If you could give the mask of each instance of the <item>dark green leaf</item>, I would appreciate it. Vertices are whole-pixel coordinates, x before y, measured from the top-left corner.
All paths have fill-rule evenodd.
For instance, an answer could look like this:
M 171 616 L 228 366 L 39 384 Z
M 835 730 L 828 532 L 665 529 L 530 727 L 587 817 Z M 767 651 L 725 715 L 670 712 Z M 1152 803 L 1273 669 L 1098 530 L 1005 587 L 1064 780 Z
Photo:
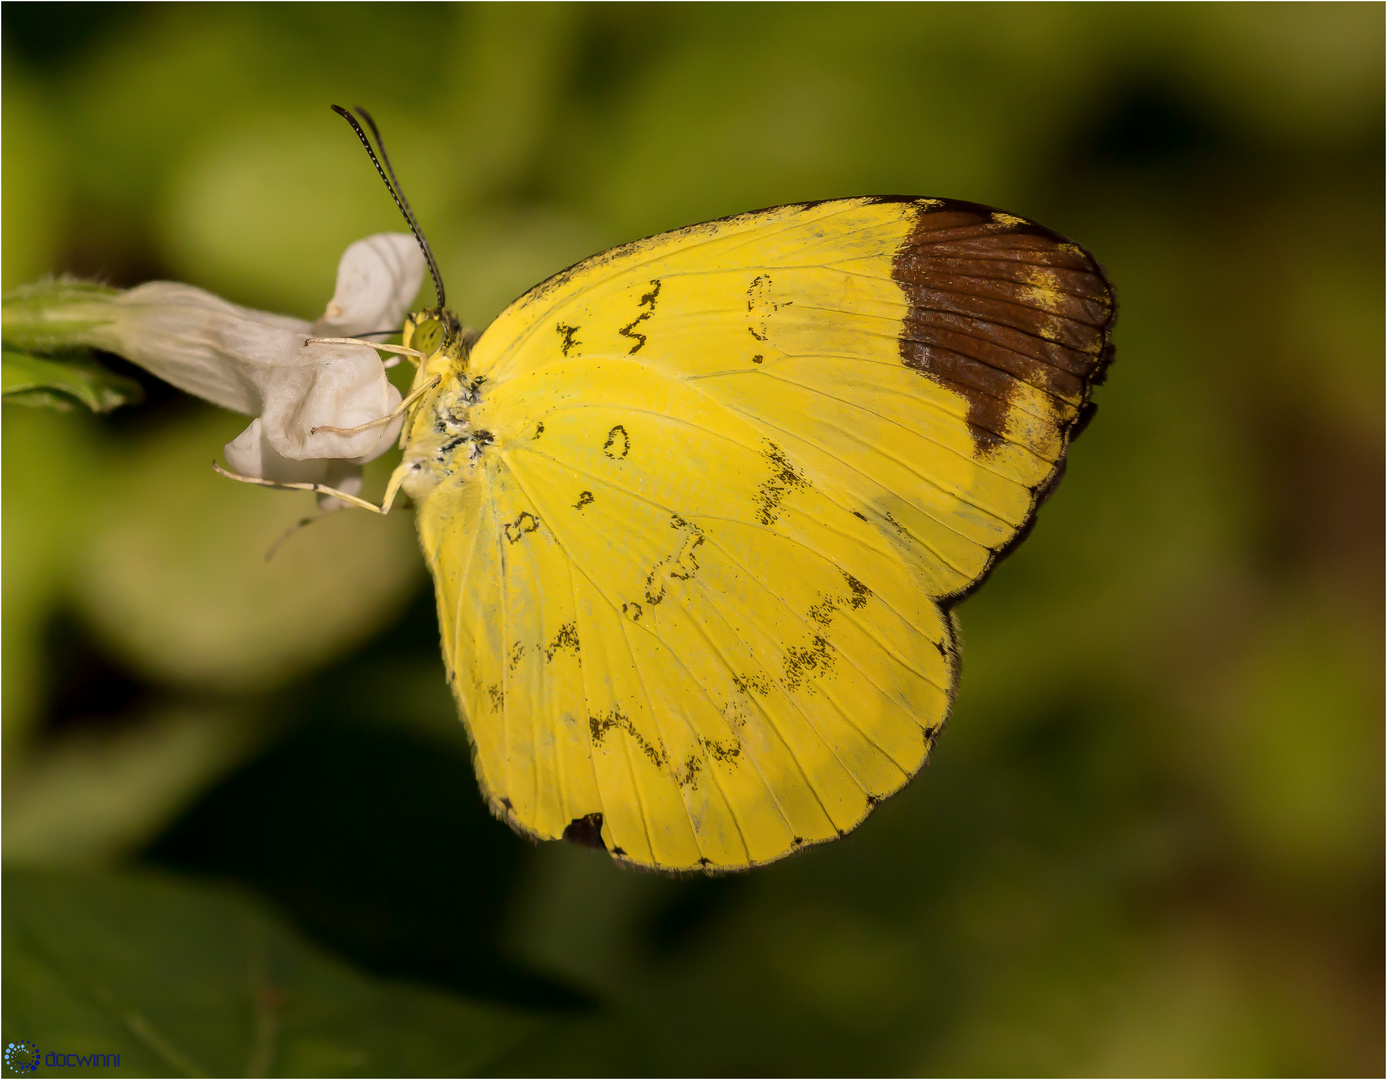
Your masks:
M 10 870 L 4 876 L 4 1040 L 33 1043 L 41 1054 L 118 1054 L 125 1075 L 337 1075 L 342 1076 L 471 1075 L 490 1070 L 537 1022 L 517 1012 L 465 1001 L 411 985 L 368 977 L 304 944 L 254 902 L 211 886 L 149 874 L 83 875 Z M 98 1066 L 68 1069 L 73 1075 L 112 1073 Z
M 6 349 L 0 356 L 0 392 L 7 403 L 67 409 L 76 401 L 96 412 L 106 412 L 126 404 L 138 403 L 143 397 L 143 390 L 137 382 L 111 372 L 97 364 L 86 352 L 59 358 L 42 357 Z

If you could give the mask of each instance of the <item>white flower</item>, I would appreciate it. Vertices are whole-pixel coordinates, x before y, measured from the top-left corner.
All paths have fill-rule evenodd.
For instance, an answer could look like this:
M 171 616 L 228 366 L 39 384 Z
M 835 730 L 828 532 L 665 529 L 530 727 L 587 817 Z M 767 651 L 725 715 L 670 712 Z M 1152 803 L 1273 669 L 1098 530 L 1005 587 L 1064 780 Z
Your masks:
M 420 288 L 426 263 L 412 236 L 387 232 L 351 244 L 339 263 L 336 290 L 323 316 L 315 323 L 240 307 L 195 287 L 156 281 L 119 294 L 108 311 L 111 320 L 89 332 L 90 343 L 122 355 L 183 390 L 256 419 L 224 449 L 228 466 L 244 475 L 279 481 L 320 482 L 355 495 L 361 488 L 361 466 L 388 450 L 397 438 L 402 418 L 348 436 L 321 428 L 353 428 L 386 415 L 402 401 L 377 353 L 371 346 L 308 341 L 314 337 L 345 337 L 398 328 Z

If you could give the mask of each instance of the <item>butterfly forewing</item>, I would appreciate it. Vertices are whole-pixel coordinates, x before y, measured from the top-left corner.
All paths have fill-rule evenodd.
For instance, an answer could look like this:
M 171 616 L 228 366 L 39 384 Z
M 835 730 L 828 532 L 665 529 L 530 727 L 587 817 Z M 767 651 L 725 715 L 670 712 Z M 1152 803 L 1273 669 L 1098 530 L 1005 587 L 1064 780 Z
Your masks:
M 848 830 L 919 769 L 948 711 L 958 668 L 948 601 L 974 585 L 1025 525 L 1054 476 L 1106 353 L 1113 308 L 1107 282 L 1083 250 L 1025 221 L 969 205 L 930 200 L 845 200 L 769 210 L 659 236 L 597 256 L 534 289 L 501 315 L 473 349 L 468 376 L 485 380 L 469 421 L 491 436 L 476 462 L 425 499 L 419 529 L 438 584 L 445 653 L 491 804 L 519 829 L 541 837 L 586 835 L 626 860 L 666 869 L 755 865 Z

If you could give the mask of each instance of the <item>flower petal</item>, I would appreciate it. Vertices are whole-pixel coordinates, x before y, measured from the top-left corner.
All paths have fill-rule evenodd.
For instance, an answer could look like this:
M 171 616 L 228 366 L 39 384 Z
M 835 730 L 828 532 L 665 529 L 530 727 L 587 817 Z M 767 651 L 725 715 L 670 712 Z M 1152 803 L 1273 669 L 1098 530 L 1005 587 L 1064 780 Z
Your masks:
M 324 315 L 314 325 L 314 333 L 320 336 L 349 336 L 376 331 L 398 329 L 420 290 L 425 268 L 424 256 L 410 234 L 382 233 L 357 241 L 347 248 L 339 264 L 336 289 Z
M 352 435 L 314 429 L 325 427 L 350 428 L 383 418 L 401 401 L 401 394 L 388 380 L 378 354 L 368 346 L 315 343 L 305 347 L 299 363 L 275 368 L 265 389 L 262 417 L 264 436 L 277 453 L 288 459 L 344 458 L 363 463 L 381 455 L 393 445 L 402 424 L 402 416 Z
M 312 483 L 323 482 L 327 467 L 326 459 L 288 459 L 277 452 L 265 436 L 262 420 L 257 417 L 238 437 L 224 446 L 225 460 L 232 470 L 243 475 L 284 482 L 299 482 Z
M 360 463 L 339 459 L 320 458 L 294 459 L 283 457 L 268 441 L 261 418 L 256 418 L 239 436 L 224 447 L 225 460 L 233 471 L 246 475 L 283 482 L 321 483 L 349 494 L 359 494 L 363 485 L 363 469 Z M 320 509 L 336 508 L 346 504 L 330 496 L 320 495 L 318 499 Z
M 261 390 L 273 368 L 295 362 L 311 326 L 305 321 L 243 308 L 195 287 L 172 282 L 153 282 L 134 288 L 116 298 L 112 306 L 114 319 L 90 332 L 91 343 L 123 356 L 183 390 L 230 409 L 252 415 L 260 412 Z

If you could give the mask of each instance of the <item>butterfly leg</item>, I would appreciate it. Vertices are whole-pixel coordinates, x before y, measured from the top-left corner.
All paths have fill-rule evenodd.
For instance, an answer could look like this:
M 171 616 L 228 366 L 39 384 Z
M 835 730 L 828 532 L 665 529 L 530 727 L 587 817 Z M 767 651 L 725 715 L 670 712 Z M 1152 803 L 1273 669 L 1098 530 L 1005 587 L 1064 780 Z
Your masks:
M 342 428 L 324 425 L 311 428 L 310 435 L 321 431 L 350 436 L 372 428 L 386 424 L 402 413 L 421 397 L 436 387 L 441 381 L 441 376 L 436 376 L 413 391 L 406 397 L 388 414 L 352 428 Z
M 267 563 L 271 561 L 282 545 L 293 535 L 307 526 L 323 519 L 335 510 L 335 507 L 330 507 L 300 520 L 289 528 L 277 538 L 267 551 L 264 558 Z
M 276 481 L 234 473 L 213 462 L 213 468 L 219 474 L 233 480 L 279 489 L 296 490 L 305 490 L 336 498 L 351 505 L 383 515 L 388 513 L 400 484 L 393 474 L 388 488 L 386 498 L 380 506 L 353 495 L 320 483 Z
M 373 342 L 351 337 L 311 337 L 306 339 L 305 343 L 365 345 L 377 350 L 397 354 L 406 358 L 417 367 L 420 360 L 428 358 L 426 354 L 421 351 L 402 346 Z M 386 367 L 392 366 L 392 362 L 387 362 Z M 399 363 L 397 358 L 393 363 Z

